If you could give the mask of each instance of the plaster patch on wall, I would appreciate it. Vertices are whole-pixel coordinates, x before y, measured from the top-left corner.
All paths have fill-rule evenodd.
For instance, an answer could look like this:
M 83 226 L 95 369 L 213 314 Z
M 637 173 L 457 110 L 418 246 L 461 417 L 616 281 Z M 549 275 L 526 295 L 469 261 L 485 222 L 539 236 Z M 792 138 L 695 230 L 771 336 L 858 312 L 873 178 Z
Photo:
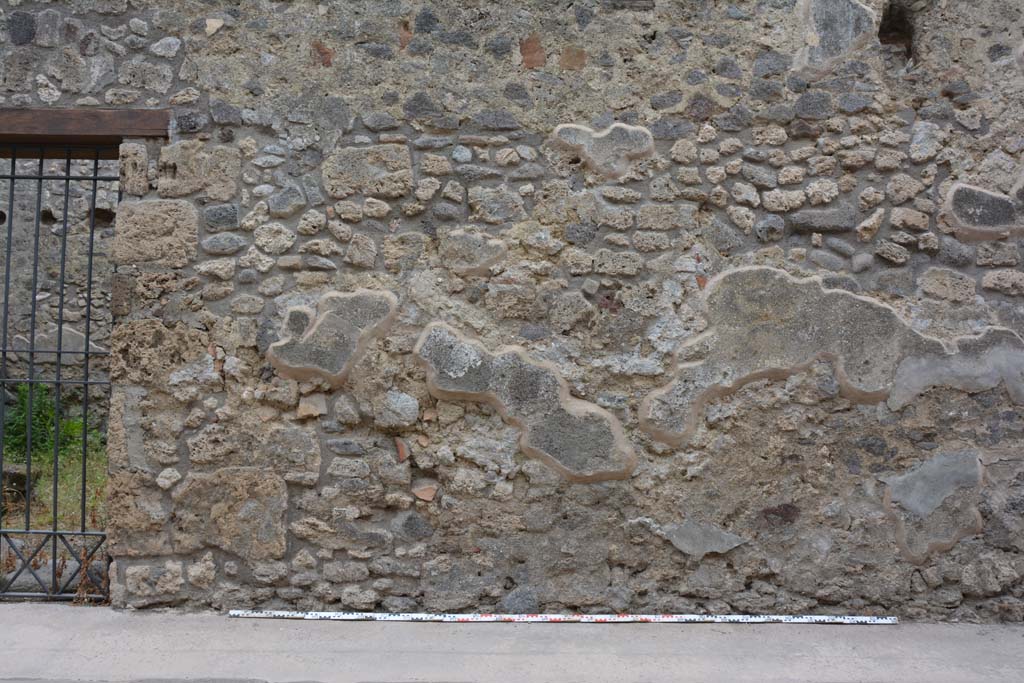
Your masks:
M 780 379 L 805 370 L 816 360 L 833 361 L 843 397 L 871 404 L 890 398 L 891 408 L 903 407 L 932 386 L 947 385 L 969 391 L 991 388 L 1004 381 L 1013 399 L 1024 403 L 1024 342 L 1012 331 L 994 327 L 981 336 L 962 338 L 948 348 L 942 341 L 916 332 L 892 308 L 873 299 L 825 287 L 819 278 L 797 279 L 783 271 L 766 267 L 746 267 L 729 270 L 710 281 L 703 293 L 709 329 L 683 345 L 677 354 L 674 381 L 645 397 L 640 410 L 641 427 L 659 441 L 678 446 L 689 441 L 708 402 L 757 379 Z
M 397 298 L 391 292 L 360 289 L 353 293 L 328 292 L 319 300 L 316 310 L 303 306 L 290 307 L 285 316 L 284 332 L 285 338 L 271 345 L 267 352 L 268 359 L 281 376 L 302 381 L 319 378 L 336 387 L 344 383 L 351 369 L 359 360 L 372 340 L 384 334 L 391 325 L 397 310 Z
M 952 355 L 945 353 L 906 358 L 898 367 L 888 402 L 890 408 L 897 410 L 909 404 L 927 390 L 940 386 L 952 387 L 973 393 L 991 389 L 1003 383 L 1014 402 L 1024 405 L 1024 347 L 1020 338 L 1015 332 L 1002 328 L 990 328 L 978 337 L 962 337 L 957 340 L 958 353 Z
M 617 123 L 599 132 L 585 126 L 574 124 L 563 124 L 556 127 L 551 136 L 551 144 L 579 154 L 590 170 L 609 179 L 617 179 L 626 174 L 633 160 L 644 158 L 652 155 L 654 151 L 653 137 L 646 128 Z
M 662 525 L 647 517 L 630 521 L 639 523 L 647 527 L 655 534 L 667 540 L 679 551 L 698 560 L 709 554 L 724 554 L 735 548 L 747 543 L 747 539 L 727 531 L 719 526 L 686 518 L 682 523 L 673 523 Z
M 521 428 L 520 447 L 527 455 L 538 458 L 567 478 L 575 481 L 588 482 L 627 478 L 636 466 L 636 456 L 617 419 L 609 412 L 590 403 L 570 396 L 568 385 L 553 365 L 530 358 L 521 347 L 501 347 L 491 354 L 478 342 L 467 339 L 444 323 L 431 323 L 419 338 L 414 353 L 426 367 L 428 389 L 433 396 L 447 400 L 471 400 L 491 404 L 506 421 Z
M 899 475 L 882 478 L 887 485 L 884 502 L 887 512 L 895 527 L 896 542 L 905 560 L 921 565 L 934 553 L 947 551 L 962 539 L 982 531 L 984 523 L 976 505 L 983 479 L 982 465 L 977 453 L 972 451 L 957 452 L 939 453 Z

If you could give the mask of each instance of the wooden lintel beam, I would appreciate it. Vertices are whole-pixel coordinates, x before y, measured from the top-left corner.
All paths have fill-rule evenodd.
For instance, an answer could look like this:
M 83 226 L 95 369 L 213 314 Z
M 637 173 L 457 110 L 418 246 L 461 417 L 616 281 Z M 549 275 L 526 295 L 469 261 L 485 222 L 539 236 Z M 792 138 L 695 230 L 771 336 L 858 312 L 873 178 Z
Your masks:
M 0 143 L 72 145 L 115 145 L 125 138 L 167 138 L 170 120 L 170 110 L 164 109 L 151 110 L 111 109 L 55 109 L 0 109 Z

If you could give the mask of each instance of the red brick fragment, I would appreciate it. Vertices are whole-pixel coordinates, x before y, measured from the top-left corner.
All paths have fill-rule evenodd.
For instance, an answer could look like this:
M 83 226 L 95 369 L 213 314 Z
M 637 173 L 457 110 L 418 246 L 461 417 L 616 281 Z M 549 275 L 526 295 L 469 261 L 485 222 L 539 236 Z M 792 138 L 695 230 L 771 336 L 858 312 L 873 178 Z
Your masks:
M 559 61 L 560 67 L 564 70 L 580 70 L 587 64 L 587 52 L 582 48 L 570 45 L 565 47 L 562 52 Z
M 520 51 L 524 67 L 529 69 L 538 68 L 544 66 L 546 62 L 546 55 L 539 35 L 535 33 L 520 41 Z
M 332 65 L 335 52 L 333 49 L 327 47 L 320 40 L 313 40 L 311 46 L 313 55 L 314 63 L 320 66 L 328 67 Z

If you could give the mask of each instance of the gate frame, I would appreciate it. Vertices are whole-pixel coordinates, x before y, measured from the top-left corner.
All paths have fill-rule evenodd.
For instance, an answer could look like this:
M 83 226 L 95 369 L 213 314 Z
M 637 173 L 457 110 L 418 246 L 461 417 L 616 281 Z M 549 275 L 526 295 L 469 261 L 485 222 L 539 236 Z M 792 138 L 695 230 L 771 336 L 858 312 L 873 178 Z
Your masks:
M 95 160 L 91 177 L 81 178 L 92 181 L 94 198 L 99 177 L 98 161 L 120 158 L 120 144 L 130 140 L 164 142 L 169 136 L 171 111 L 167 109 L 135 110 L 89 109 L 0 109 L 0 157 L 17 159 L 19 150 L 35 151 L 25 158 L 38 159 L 41 167 L 44 159 L 67 159 L 69 165 L 72 158 Z M 52 530 L 33 529 L 5 531 L 0 537 L 0 569 L 4 566 L 9 552 L 13 552 L 21 561 L 22 567 L 18 574 L 28 571 L 42 587 L 47 586 L 46 593 L 2 593 L 0 599 L 31 599 L 66 600 L 81 597 L 67 591 L 81 570 L 88 572 L 89 562 L 97 555 L 106 538 L 106 531 L 86 531 L 84 527 L 78 532 L 59 531 L 55 509 Z M 74 555 L 66 536 L 81 537 L 86 559 L 65 581 L 56 578 L 56 551 L 58 542 Z M 54 552 L 51 581 L 47 584 L 31 566 L 32 559 L 47 545 L 52 545 Z M 33 542 L 19 554 L 7 536 L 11 534 L 43 538 L 38 545 Z M 107 600 L 109 587 L 104 585 L 102 594 L 88 594 L 85 599 Z M 61 358 L 58 342 L 56 389 L 59 397 Z M 124 192 L 124 164 L 122 159 L 118 201 L 122 199 Z M 12 169 L 9 180 L 13 199 L 14 184 L 19 175 Z M 89 156 L 73 155 L 72 150 L 85 148 L 92 152 Z M 87 375 L 82 383 L 87 393 L 89 382 Z M 44 177 L 40 171 L 39 183 L 41 187 Z M 87 359 L 89 351 L 88 345 L 83 352 Z M 56 178 L 68 183 L 72 178 L 66 178 Z M 118 324 L 114 315 L 112 329 Z M 67 210 L 65 206 L 64 219 L 66 226 Z M 0 341 L 6 349 L 7 339 Z M 10 268 L 9 257 L 5 267 Z M 92 258 L 90 242 L 90 263 Z

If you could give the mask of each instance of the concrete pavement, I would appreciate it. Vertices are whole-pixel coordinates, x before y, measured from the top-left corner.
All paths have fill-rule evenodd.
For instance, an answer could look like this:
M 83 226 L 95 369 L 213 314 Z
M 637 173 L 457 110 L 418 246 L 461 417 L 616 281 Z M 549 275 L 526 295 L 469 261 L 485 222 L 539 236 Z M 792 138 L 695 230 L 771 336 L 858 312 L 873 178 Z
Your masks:
M 1013 625 L 932 625 L 868 626 L 588 624 L 464 624 L 282 621 L 229 619 L 226 615 L 161 612 L 119 612 L 106 608 L 40 604 L 0 604 L 0 681 L 195 681 L 448 682 L 523 681 L 534 682 L 759 681 L 949 683 L 1024 681 L 1024 627 Z

